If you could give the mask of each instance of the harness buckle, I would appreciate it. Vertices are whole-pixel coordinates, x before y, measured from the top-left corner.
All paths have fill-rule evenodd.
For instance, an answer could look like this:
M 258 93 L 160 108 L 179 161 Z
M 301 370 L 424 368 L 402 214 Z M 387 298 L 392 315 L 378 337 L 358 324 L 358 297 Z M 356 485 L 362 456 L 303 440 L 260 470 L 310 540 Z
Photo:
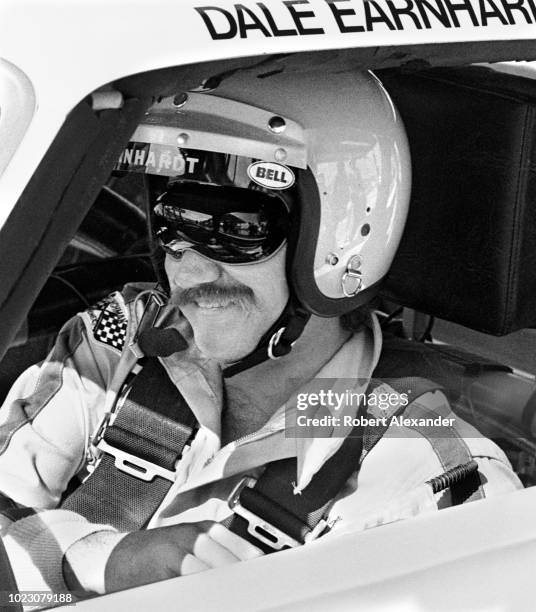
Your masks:
M 251 477 L 244 477 L 233 490 L 228 498 L 228 506 L 235 514 L 243 518 L 247 523 L 247 529 L 250 534 L 261 542 L 278 551 L 285 547 L 289 547 L 293 548 L 301 545 L 302 543 L 293 538 L 258 515 L 245 508 L 240 501 L 240 496 L 245 487 L 252 488 L 256 485 L 257 480 Z M 305 544 L 317 538 L 323 533 L 327 526 L 327 522 L 322 519 L 305 537 Z

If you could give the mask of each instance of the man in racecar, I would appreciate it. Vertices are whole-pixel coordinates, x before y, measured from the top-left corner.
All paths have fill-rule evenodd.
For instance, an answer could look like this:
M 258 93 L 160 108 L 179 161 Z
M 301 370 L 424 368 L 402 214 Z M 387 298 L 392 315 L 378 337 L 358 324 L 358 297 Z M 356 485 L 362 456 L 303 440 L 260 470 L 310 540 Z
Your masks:
M 401 378 L 396 367 L 383 367 L 382 334 L 376 313 L 368 307 L 390 266 L 402 234 L 409 204 L 411 165 L 404 127 L 387 92 L 373 74 L 351 71 L 322 74 L 262 74 L 250 68 L 210 80 L 210 85 L 157 101 L 140 124 L 117 164 L 116 171 L 143 173 L 152 210 L 151 229 L 159 254 L 160 285 L 129 285 L 67 322 L 47 360 L 25 372 L 14 385 L 1 411 L 0 482 L 3 537 L 19 588 L 102 593 L 216 567 L 341 533 L 365 529 L 442 507 L 508 492 L 521 486 L 501 449 L 452 413 L 444 392 L 430 380 Z

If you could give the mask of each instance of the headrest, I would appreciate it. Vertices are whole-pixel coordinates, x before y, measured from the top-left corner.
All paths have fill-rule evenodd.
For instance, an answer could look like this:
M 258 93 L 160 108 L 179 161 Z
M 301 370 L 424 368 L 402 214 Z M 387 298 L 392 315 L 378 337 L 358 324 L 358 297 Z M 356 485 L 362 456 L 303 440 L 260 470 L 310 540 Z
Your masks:
M 403 74 L 399 71 L 386 71 L 378 74 L 398 108 L 406 126 L 412 156 L 413 174 L 412 196 L 409 217 L 401 244 L 388 277 L 383 296 L 400 304 L 490 334 L 503 335 L 522 328 L 536 326 L 536 82 L 481 67 L 430 70 L 412 74 Z

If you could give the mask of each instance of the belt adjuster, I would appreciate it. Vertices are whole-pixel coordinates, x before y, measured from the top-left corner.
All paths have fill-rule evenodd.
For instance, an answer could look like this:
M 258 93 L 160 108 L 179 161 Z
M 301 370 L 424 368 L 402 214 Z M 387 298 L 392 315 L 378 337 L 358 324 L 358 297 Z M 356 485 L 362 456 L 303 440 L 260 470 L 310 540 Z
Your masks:
M 168 470 L 156 464 L 140 458 L 134 455 L 110 445 L 102 438 L 95 448 L 114 457 L 114 465 L 119 470 L 147 482 L 152 481 L 157 475 L 172 482 L 176 480 L 176 475 L 174 471 Z
M 233 490 L 228 498 L 228 506 L 235 514 L 242 517 L 247 523 L 247 531 L 258 540 L 274 549 L 279 551 L 285 547 L 289 547 L 293 548 L 302 545 L 302 543 L 288 535 L 259 516 L 244 507 L 240 502 L 240 497 L 244 487 L 253 488 L 257 481 L 254 477 L 244 477 Z M 305 544 L 317 538 L 323 533 L 327 526 L 327 522 L 322 519 L 304 538 Z
M 106 412 L 97 427 L 90 441 L 90 448 L 92 449 L 94 469 L 104 453 L 108 454 L 114 457 L 114 464 L 117 469 L 128 474 L 147 482 L 152 481 L 157 475 L 172 482 L 176 480 L 176 475 L 174 471 L 168 470 L 158 465 L 138 457 L 132 454 L 112 446 L 104 440 L 104 435 L 108 426 L 112 425 L 118 412 Z

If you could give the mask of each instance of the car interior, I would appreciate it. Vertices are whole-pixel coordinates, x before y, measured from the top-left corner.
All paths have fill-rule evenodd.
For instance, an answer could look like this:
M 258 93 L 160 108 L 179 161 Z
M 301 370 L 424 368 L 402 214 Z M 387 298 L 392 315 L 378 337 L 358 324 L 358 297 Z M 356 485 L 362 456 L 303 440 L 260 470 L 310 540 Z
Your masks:
M 532 203 L 536 195 L 536 83 L 530 79 L 500 72 L 489 66 L 435 67 L 412 63 L 383 68 L 376 72 L 392 97 L 404 121 L 412 154 L 413 180 L 410 213 L 402 242 L 383 289 L 379 309 L 386 340 L 393 355 L 402 352 L 409 372 L 438 381 L 448 393 L 455 411 L 503 448 L 526 487 L 536 484 L 536 366 L 530 347 L 536 335 L 530 328 L 536 326 L 536 214 Z M 29 280 L 33 287 L 20 290 L 26 295 L 35 290 L 37 297 L 0 363 L 0 395 L 3 399 L 17 376 L 27 367 L 45 358 L 60 327 L 67 319 L 130 281 L 155 281 L 149 236 L 147 185 L 142 175 L 115 176 L 108 171 L 150 101 L 144 98 L 125 119 L 115 119 L 116 141 L 106 149 L 100 176 L 92 175 L 92 186 L 83 193 L 89 211 L 78 208 L 63 231 L 65 235 L 61 258 L 48 246 L 50 275 L 44 284 Z M 167 81 L 166 93 L 195 84 L 200 79 L 193 67 L 177 75 L 165 71 L 133 77 L 118 85 L 126 95 Z M 88 113 L 92 101 L 88 99 L 73 111 L 58 139 L 71 140 L 80 114 Z M 90 152 L 99 130 L 105 131 L 113 111 L 102 111 L 86 147 Z M 85 175 L 65 178 L 74 198 Z M 277 69 L 304 69 L 289 56 Z M 218 67 L 218 79 L 229 69 L 236 69 L 236 60 L 232 67 Z M 269 63 L 261 78 L 268 78 L 273 65 Z M 29 186 L 22 205 L 33 195 Z M 202 74 L 216 69 L 205 65 Z M 97 149 L 92 155 L 99 157 L 103 149 Z

